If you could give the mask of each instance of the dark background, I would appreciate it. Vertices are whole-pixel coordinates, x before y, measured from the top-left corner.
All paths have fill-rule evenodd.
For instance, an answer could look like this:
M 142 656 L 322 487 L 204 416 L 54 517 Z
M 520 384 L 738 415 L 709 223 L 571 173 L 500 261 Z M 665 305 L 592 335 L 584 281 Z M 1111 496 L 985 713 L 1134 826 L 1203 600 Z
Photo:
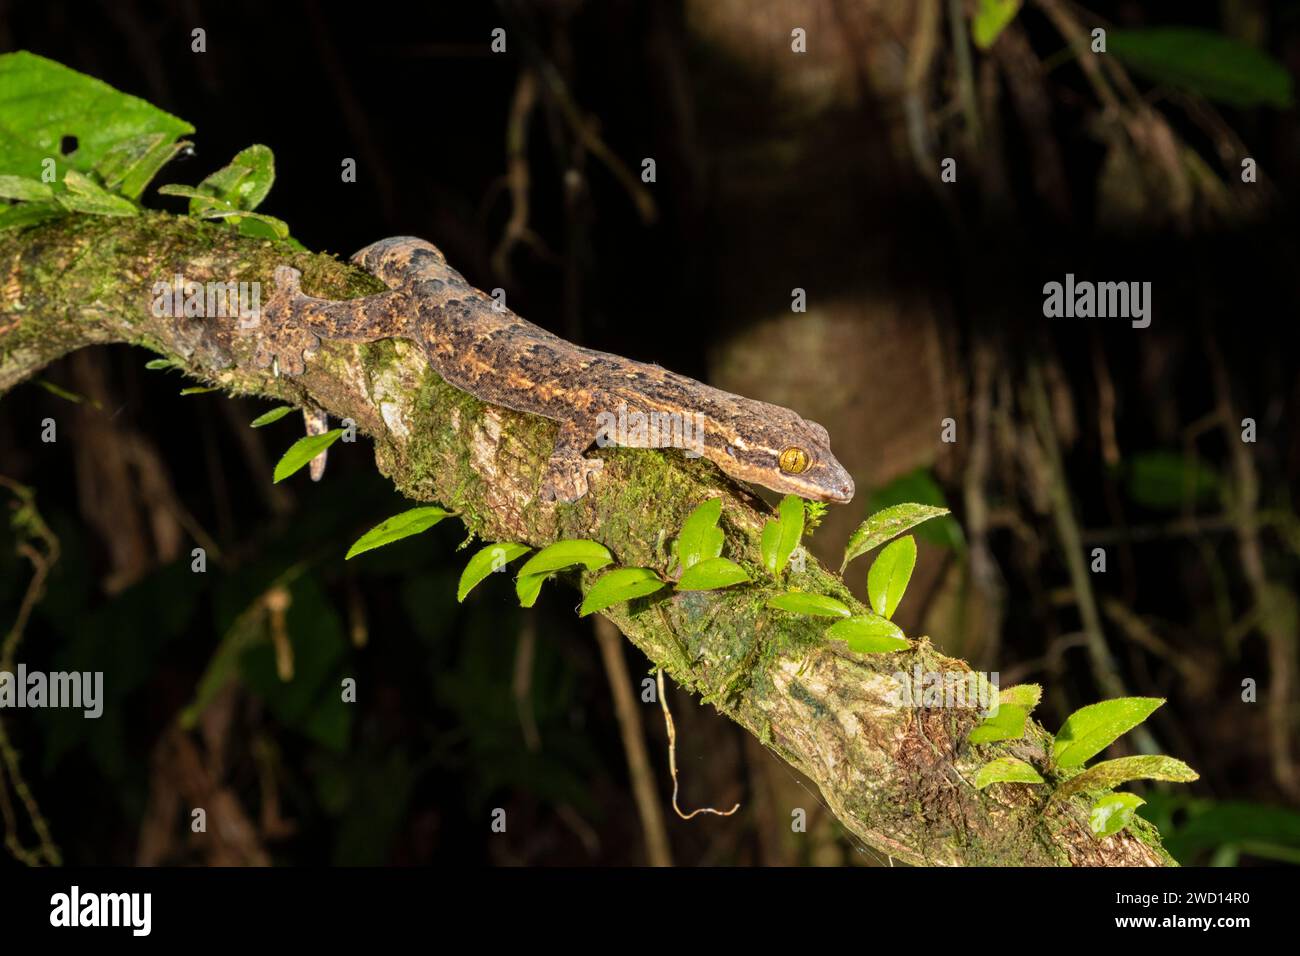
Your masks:
M 157 182 L 195 183 L 252 142 L 274 149 L 278 180 L 262 211 L 285 220 L 306 247 L 346 254 L 386 235 L 427 237 L 477 286 L 504 288 L 515 311 L 561 335 L 792 407 L 826 425 L 860 492 L 819 530 L 811 547 L 829 562 L 868 511 L 893 500 L 946 501 L 956 519 L 927 529 L 903 624 L 978 667 L 1048 688 L 1038 717 L 1052 729 L 1076 707 L 1111 695 L 1089 665 L 1079 605 L 1095 600 L 1126 692 L 1171 698 L 1149 724 L 1150 741 L 1202 773 L 1193 786 L 1139 790 L 1183 863 L 1300 861 L 1296 744 L 1297 416 L 1300 400 L 1290 326 L 1296 311 L 1296 111 L 1225 103 L 1133 74 L 1131 94 L 1107 111 L 1041 5 L 1029 4 L 992 54 L 974 51 L 974 108 L 966 107 L 945 11 L 925 84 L 911 91 L 904 80 L 917 29 L 910 3 L 629 2 L 355 4 L 202 2 L 0 3 L 0 49 L 40 52 L 194 123 L 194 154 L 167 167 Z M 375 471 L 364 443 L 334 446 L 325 482 L 270 485 L 271 465 L 301 431 L 297 415 L 253 433 L 245 425 L 268 405 L 211 394 L 180 398 L 176 375 L 144 370 L 145 353 L 116 347 L 67 357 L 41 377 L 88 400 L 75 405 L 30 382 L 5 397 L 0 420 L 0 473 L 31 488 L 62 549 L 18 655 L 31 668 L 105 670 L 109 702 L 98 722 L 49 711 L 5 715 L 32 793 L 68 863 L 637 864 L 646 860 L 605 670 L 572 588 L 547 589 L 534 612 L 521 614 L 505 581 L 488 580 L 462 607 L 454 603 L 462 530 L 454 523 L 343 565 L 347 544 L 403 504 Z M 737 817 L 667 822 L 675 862 L 686 864 L 873 864 L 787 767 L 711 710 L 673 691 L 685 806 L 743 804 Z M 1197 25 L 1259 46 L 1295 73 L 1300 63 L 1300 4 L 1110 4 L 1068 8 L 1087 25 Z M 1154 324 L 1042 318 L 1042 284 L 1065 276 L 1154 283 Z M 1030 368 L 1039 369 L 1084 546 L 1106 546 L 1109 566 L 1084 596 L 1068 574 Z M 499 252 L 509 216 L 507 125 L 520 77 L 545 75 L 526 125 L 530 241 Z M 273 627 L 235 623 L 290 568 L 293 682 L 276 678 Z M 248 643 L 195 729 L 174 728 L 223 641 Z M 0 622 L 14 619 L 32 568 L 0 540 Z M 628 187 L 579 134 L 572 110 L 634 179 L 654 156 L 658 180 Z M 665 735 L 656 705 L 642 713 L 659 790 L 667 801 Z M 188 807 L 221 808 L 229 833 L 188 834 Z M 357 677 L 361 700 L 341 718 L 332 706 L 341 676 Z M 1245 473 L 1234 443 L 1243 416 L 1258 422 Z M 1210 172 L 1181 194 L 1168 164 Z M 207 575 L 189 573 L 194 542 L 210 547 Z M 938 158 L 958 158 L 958 183 L 938 183 Z M 1239 182 L 1240 155 L 1259 161 L 1260 183 Z M 809 810 L 809 834 L 789 834 L 790 808 Z M 789 53 L 791 27 L 809 29 L 809 53 Z M 509 810 L 509 837 L 489 832 L 494 807 Z M 59 421 L 58 444 L 39 443 L 39 421 Z M 625 648 L 636 691 L 649 662 Z M 810 312 L 789 312 L 794 286 L 808 289 Z M 508 53 L 488 52 L 495 26 L 508 29 Z M 958 421 L 958 443 L 939 442 L 940 419 Z M 1242 558 L 1257 523 L 1260 567 Z M 340 182 L 342 158 L 357 159 L 357 182 Z M 207 53 L 190 52 L 192 28 L 206 29 Z M 1240 701 L 1245 678 L 1259 682 L 1259 703 Z M 1241 489 L 1254 483 L 1259 502 L 1244 513 Z M 653 202 L 653 221 L 638 213 L 636 190 Z M 150 189 L 147 204 L 184 211 Z M 908 137 L 919 110 L 925 146 Z M 980 396 L 992 408 L 981 439 Z

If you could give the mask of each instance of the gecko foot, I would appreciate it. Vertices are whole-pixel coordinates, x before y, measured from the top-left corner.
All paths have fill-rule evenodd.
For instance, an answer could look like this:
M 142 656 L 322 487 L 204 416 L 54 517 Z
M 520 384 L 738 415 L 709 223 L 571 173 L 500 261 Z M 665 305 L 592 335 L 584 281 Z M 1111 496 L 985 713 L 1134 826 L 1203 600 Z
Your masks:
M 586 495 L 589 489 L 589 478 L 602 470 L 603 464 L 602 460 L 577 457 L 554 456 L 550 459 L 539 493 L 541 500 L 548 502 L 559 501 L 569 503 L 576 501 Z
M 290 267 L 280 266 L 275 271 L 276 288 L 262 312 L 263 322 L 248 331 L 259 336 L 254 356 L 254 364 L 261 369 L 274 363 L 279 373 L 292 376 L 301 375 L 305 370 L 305 357 L 314 353 L 320 345 L 319 337 L 295 321 L 294 308 L 296 303 L 305 298 L 300 291 L 301 272 Z

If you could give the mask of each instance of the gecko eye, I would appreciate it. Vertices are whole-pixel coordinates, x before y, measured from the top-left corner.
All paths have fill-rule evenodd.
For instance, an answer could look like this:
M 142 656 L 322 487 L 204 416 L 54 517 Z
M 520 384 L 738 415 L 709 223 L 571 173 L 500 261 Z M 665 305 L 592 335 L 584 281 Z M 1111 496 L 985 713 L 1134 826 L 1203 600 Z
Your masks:
M 810 457 L 804 449 L 792 446 L 781 452 L 778 462 L 781 471 L 791 474 L 798 474 L 804 472 L 809 467 Z
M 735 451 L 732 445 L 726 445 L 724 449 L 726 454 L 730 457 L 735 457 Z

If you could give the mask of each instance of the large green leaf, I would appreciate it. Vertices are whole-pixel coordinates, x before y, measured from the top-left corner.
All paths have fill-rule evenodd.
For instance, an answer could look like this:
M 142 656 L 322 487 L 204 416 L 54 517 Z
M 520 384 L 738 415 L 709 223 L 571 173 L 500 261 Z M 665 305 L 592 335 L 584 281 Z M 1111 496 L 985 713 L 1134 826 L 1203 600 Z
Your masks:
M 802 615 L 847 618 L 853 613 L 849 607 L 839 600 L 819 594 L 796 591 L 788 591 L 770 598 L 766 603 L 767 607 Z
M 892 617 L 906 589 L 915 565 L 917 551 L 914 537 L 910 535 L 892 542 L 884 548 L 872 564 L 868 574 L 868 593 L 871 604 L 876 613 L 887 618 Z
M 700 591 L 720 589 L 751 580 L 743 568 L 726 558 L 715 557 L 703 559 L 682 573 L 675 587 L 680 591 Z
M 1044 783 L 1043 777 L 1026 761 L 1011 757 L 1003 757 L 991 761 L 983 766 L 977 771 L 974 783 L 976 789 L 982 789 L 994 783 Z
M 865 514 L 872 515 L 893 505 L 914 503 L 946 509 L 947 503 L 943 490 L 927 469 L 919 468 L 892 481 L 870 493 L 866 499 Z M 916 534 L 921 539 L 942 547 L 957 549 L 964 547 L 964 538 L 960 527 L 950 513 L 928 520 L 917 526 Z
M 721 512 L 722 498 L 713 498 L 702 503 L 693 510 L 684 523 L 678 537 L 677 552 L 680 565 L 683 571 L 688 569 L 701 560 L 720 556 L 724 542 L 724 535 L 718 524 Z
M 779 575 L 784 569 L 803 534 L 805 511 L 804 501 L 796 495 L 791 494 L 784 497 L 779 506 L 779 518 L 766 522 L 761 537 L 761 552 L 764 564 L 768 571 L 775 576 Z
M 1292 102 L 1292 78 L 1284 66 L 1251 45 L 1215 32 L 1191 27 L 1158 27 L 1152 28 L 1108 31 L 1107 51 L 1149 79 L 1235 106 L 1246 107 L 1264 104 L 1286 109 Z
M 535 604 L 543 583 L 552 576 L 552 573 L 537 573 L 539 574 L 520 575 L 516 580 L 516 591 L 521 607 L 530 608 Z
M 1137 809 L 1146 802 L 1135 794 L 1125 793 L 1108 794 L 1098 800 L 1091 809 L 1089 817 L 1089 827 L 1094 837 L 1102 839 L 1118 832 L 1130 824 Z
M 887 619 L 874 614 L 864 614 L 837 621 L 827 628 L 825 637 L 832 640 L 843 640 L 847 642 L 850 650 L 856 653 L 886 653 L 906 650 L 911 646 L 899 627 Z
M 1078 767 L 1111 744 L 1116 739 L 1143 722 L 1153 712 L 1165 702 L 1162 698 L 1119 698 L 1083 707 L 1071 714 L 1056 736 L 1053 745 L 1053 756 L 1056 763 L 1063 767 Z
M 1081 791 L 1112 788 L 1135 779 L 1151 779 L 1175 782 L 1189 782 L 1198 779 L 1199 775 L 1184 762 L 1164 755 L 1141 755 L 1103 761 L 1062 783 L 1053 794 L 1053 798 L 1062 798 Z
M 613 563 L 613 557 L 605 547 L 594 541 L 583 539 L 575 539 L 556 542 L 537 553 L 520 569 L 519 578 L 543 574 L 548 574 L 580 565 L 587 570 L 597 570 Z
M 255 144 L 239 152 L 228 165 L 205 178 L 197 187 L 199 192 L 215 197 L 228 203 L 235 209 L 246 211 L 254 210 L 265 198 L 272 186 L 275 178 L 273 153 L 267 146 Z M 201 212 L 192 201 L 191 213 Z
M 646 568 L 620 568 L 607 573 L 595 581 L 584 598 L 579 613 L 583 617 L 616 604 L 653 593 L 666 586 L 653 570 Z
M 411 509 L 389 518 L 367 532 L 352 545 L 345 556 L 345 560 L 349 560 L 357 555 L 423 532 L 437 524 L 452 513 L 436 506 L 427 506 Z
M 463 602 L 468 593 L 490 574 L 503 568 L 509 563 L 531 550 L 529 546 L 514 542 L 504 542 L 487 545 L 476 553 L 467 564 L 459 580 L 457 592 L 457 602 Z
M 115 90 L 111 86 L 35 54 L 23 51 L 0 55 L 0 173 L 40 179 L 46 158 L 55 160 L 58 181 L 69 168 L 88 173 L 118 144 L 135 137 L 161 134 L 168 143 L 194 131 L 192 125 L 137 98 Z M 76 150 L 64 157 L 60 148 L 66 136 L 76 138 Z
M 841 566 L 841 573 L 849 562 L 888 540 L 932 518 L 940 517 L 949 513 L 947 508 L 914 503 L 903 503 L 885 508 L 866 519 L 850 537 Z
M 276 484 L 289 477 L 306 465 L 322 451 L 326 449 L 343 435 L 343 429 L 334 429 L 319 435 L 310 435 L 300 439 L 287 450 L 275 467 L 273 478 Z

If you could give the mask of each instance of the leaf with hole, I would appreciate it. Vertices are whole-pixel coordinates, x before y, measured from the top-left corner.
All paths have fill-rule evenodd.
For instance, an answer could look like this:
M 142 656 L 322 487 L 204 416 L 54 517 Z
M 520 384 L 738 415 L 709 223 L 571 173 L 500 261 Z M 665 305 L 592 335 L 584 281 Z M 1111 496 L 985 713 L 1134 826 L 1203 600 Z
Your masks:
M 457 591 L 457 602 L 463 602 L 468 593 L 491 573 L 504 569 L 506 565 L 531 550 L 529 546 L 514 542 L 504 542 L 487 545 L 470 558 L 460 578 Z
M 1052 798 L 1063 798 L 1081 791 L 1112 788 L 1135 779 L 1151 779 L 1172 782 L 1190 782 L 1199 778 L 1198 774 L 1185 763 L 1172 757 L 1161 755 L 1141 755 L 1104 761 L 1087 769 L 1058 786 Z
M 868 593 L 871 605 L 877 614 L 887 618 L 892 617 L 906 589 L 915 565 L 917 551 L 914 538 L 910 535 L 892 542 L 883 549 L 872 564 L 868 574 Z
M 1026 783 L 1037 784 L 1045 782 L 1040 774 L 1027 762 L 1013 757 L 1003 757 L 991 761 L 983 766 L 977 771 L 974 783 L 976 789 L 982 789 L 994 783 Z
M 0 116 L 4 116 L 0 145 L 0 173 L 40 178 L 46 159 L 54 159 L 59 180 L 68 168 L 90 173 L 115 145 L 135 137 L 161 134 L 168 142 L 195 131 L 191 125 L 138 98 L 123 93 L 102 82 L 46 58 L 24 51 L 0 54 Z M 67 138 L 75 139 L 75 148 L 65 157 L 62 147 Z
M 293 444 L 284 454 L 275 466 L 273 479 L 276 484 L 287 478 L 305 466 L 322 451 L 328 448 L 343 435 L 344 429 L 333 429 L 323 434 L 306 436 Z
M 760 546 L 764 565 L 774 577 L 781 574 L 802 537 L 805 517 L 804 503 L 797 495 L 785 495 L 779 506 L 777 519 L 766 521 L 762 532 Z
M 969 741 L 973 744 L 983 744 L 1006 740 L 1016 740 L 1021 738 L 1024 734 L 1029 712 L 1023 707 L 1012 704 L 999 704 L 998 712 L 988 717 L 971 731 Z
M 1102 839 L 1119 832 L 1131 823 L 1138 808 L 1146 803 L 1143 799 L 1132 793 L 1116 793 L 1104 796 L 1097 801 L 1090 810 L 1089 819 L 1089 828 L 1095 838 Z
M 722 498 L 712 498 L 698 505 L 685 520 L 678 537 L 677 554 L 682 570 L 688 569 L 701 560 L 720 557 L 724 542 L 724 535 L 718 524 L 721 512 Z
M 856 653 L 889 653 L 908 649 L 911 645 L 897 625 L 878 615 L 867 613 L 835 622 L 825 631 L 825 637 L 832 640 L 843 640 L 847 642 L 850 650 Z
M 278 406 L 259 416 L 250 423 L 250 427 L 255 428 L 260 428 L 279 420 L 295 410 L 293 406 Z
M 676 585 L 677 591 L 704 591 L 724 588 L 751 580 L 743 568 L 726 558 L 715 557 L 703 559 L 682 573 Z
M 850 562 L 881 544 L 926 521 L 949 514 L 948 508 L 912 503 L 904 503 L 885 508 L 870 516 L 850 537 L 840 569 L 842 573 Z
M 613 605 L 654 593 L 666 586 L 653 570 L 646 568 L 620 568 L 606 573 L 594 582 L 584 598 L 579 612 L 581 617 L 603 610 Z
M 582 539 L 556 541 L 535 555 L 520 569 L 519 578 L 541 574 L 548 574 L 580 565 L 587 570 L 597 570 L 613 563 L 613 557 L 605 547 L 594 541 Z
M 1053 760 L 1061 767 L 1078 767 L 1103 750 L 1122 735 L 1140 724 L 1164 703 L 1164 699 L 1131 697 L 1105 701 L 1083 707 L 1071 714 L 1055 737 L 1053 744 Z
M 389 544 L 407 537 L 421 533 L 436 525 L 451 513 L 438 506 L 424 506 L 408 510 L 385 520 L 361 536 L 349 549 L 344 560 L 348 560 L 360 554 Z

